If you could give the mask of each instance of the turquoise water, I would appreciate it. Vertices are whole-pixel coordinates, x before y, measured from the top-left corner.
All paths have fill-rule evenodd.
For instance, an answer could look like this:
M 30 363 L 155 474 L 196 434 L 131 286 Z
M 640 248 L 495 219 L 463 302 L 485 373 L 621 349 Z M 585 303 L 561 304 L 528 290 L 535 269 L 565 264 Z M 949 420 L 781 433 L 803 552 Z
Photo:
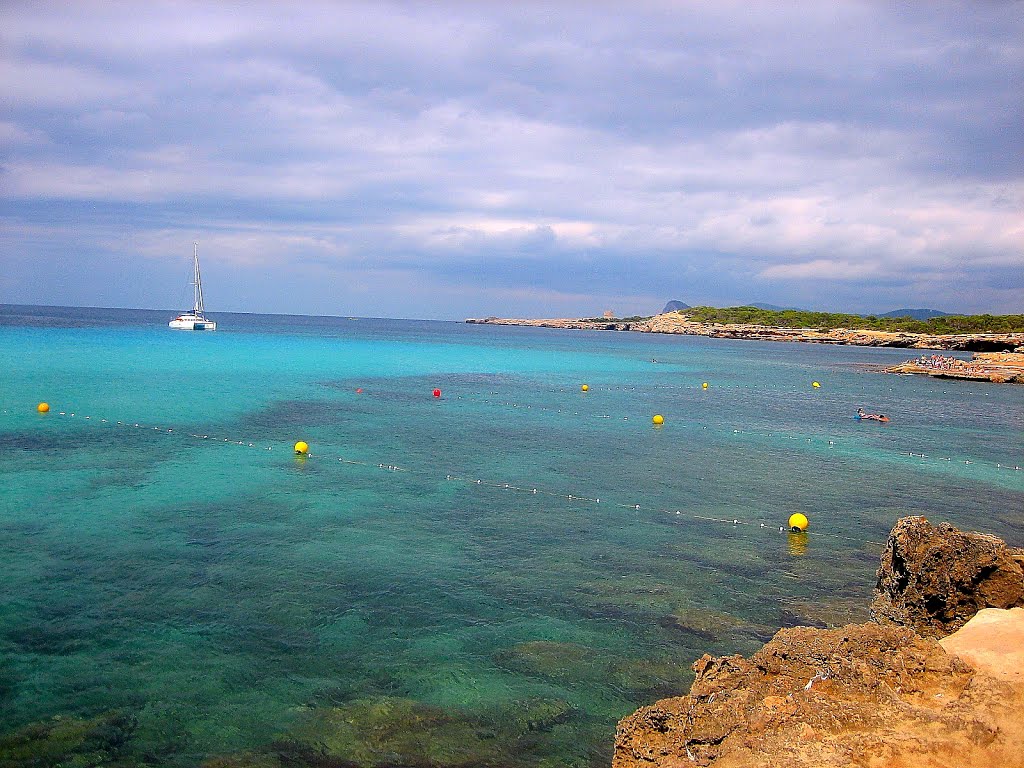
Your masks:
M 171 332 L 164 312 L 0 307 L 0 558 L 5 563 L 0 622 L 0 730 L 6 734 L 53 717 L 90 719 L 112 711 L 129 715 L 134 726 L 118 754 L 149 764 L 191 766 L 220 756 L 261 755 L 299 765 L 317 750 L 359 764 L 607 765 L 617 718 L 660 697 L 685 691 L 700 654 L 750 653 L 782 625 L 864 619 L 882 542 L 897 517 L 916 513 L 1024 543 L 1024 388 L 882 375 L 875 368 L 911 357 L 908 351 L 387 320 L 219 314 L 216 333 Z M 797 509 L 812 520 L 806 537 L 778 530 Z M 891 424 L 859 423 L 851 418 L 858 406 L 892 415 Z M 296 459 L 290 447 L 301 438 L 312 455 Z

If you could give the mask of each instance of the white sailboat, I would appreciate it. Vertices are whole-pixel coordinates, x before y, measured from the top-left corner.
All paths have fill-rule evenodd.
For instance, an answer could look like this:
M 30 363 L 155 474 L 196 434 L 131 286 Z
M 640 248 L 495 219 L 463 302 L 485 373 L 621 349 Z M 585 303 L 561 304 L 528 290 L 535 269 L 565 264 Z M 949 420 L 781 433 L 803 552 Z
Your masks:
M 193 281 L 194 293 L 194 302 L 193 309 L 189 312 L 184 312 L 168 323 L 171 329 L 193 330 L 207 330 L 211 331 L 216 329 L 216 322 L 209 320 L 205 316 L 198 255 L 198 243 L 194 243 L 194 277 Z

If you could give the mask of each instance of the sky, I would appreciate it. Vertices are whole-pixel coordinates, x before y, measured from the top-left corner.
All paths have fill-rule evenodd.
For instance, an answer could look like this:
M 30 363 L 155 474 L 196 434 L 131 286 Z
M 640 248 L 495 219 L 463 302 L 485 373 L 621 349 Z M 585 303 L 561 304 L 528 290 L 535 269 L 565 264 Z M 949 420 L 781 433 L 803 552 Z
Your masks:
M 723 306 L 760 302 L 810 309 L 875 313 L 904 307 L 1003 314 L 1024 312 L 1024 2 L 730 2 L 256 2 L 5 2 L 0 3 L 0 303 L 188 309 L 193 242 L 198 242 L 207 310 L 411 318 L 631 316 L 658 313 L 668 300 Z

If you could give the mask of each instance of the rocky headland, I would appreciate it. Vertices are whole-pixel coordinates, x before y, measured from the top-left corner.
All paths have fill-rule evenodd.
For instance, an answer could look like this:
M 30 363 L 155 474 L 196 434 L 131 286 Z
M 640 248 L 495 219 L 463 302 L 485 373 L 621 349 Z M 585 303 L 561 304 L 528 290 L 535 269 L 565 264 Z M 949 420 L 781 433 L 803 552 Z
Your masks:
M 833 329 L 791 328 L 749 324 L 709 323 L 691 321 L 684 313 L 670 312 L 647 318 L 624 320 L 611 318 L 605 319 L 506 319 L 494 317 L 465 320 L 471 324 L 509 325 L 586 330 L 604 330 L 687 335 L 747 340 L 802 342 L 810 343 L 945 350 L 978 351 L 1001 351 L 1024 347 L 1024 333 L 964 334 L 934 335 L 930 334 L 837 328 Z
M 888 373 L 929 375 L 933 377 L 983 381 L 998 383 L 1024 383 L 1024 352 L 976 352 L 971 361 L 963 361 L 955 358 L 932 356 L 922 356 L 886 369 Z
M 830 629 L 799 627 L 781 630 L 753 657 L 703 657 L 692 665 L 697 676 L 688 695 L 661 700 L 623 719 L 617 728 L 613 768 L 678 768 L 691 765 L 742 768 L 777 766 L 888 766 L 932 768 L 971 765 L 1024 766 L 1024 550 L 1010 548 L 996 537 L 962 532 L 946 524 L 934 526 L 921 516 L 900 520 L 891 533 L 878 570 L 871 622 Z

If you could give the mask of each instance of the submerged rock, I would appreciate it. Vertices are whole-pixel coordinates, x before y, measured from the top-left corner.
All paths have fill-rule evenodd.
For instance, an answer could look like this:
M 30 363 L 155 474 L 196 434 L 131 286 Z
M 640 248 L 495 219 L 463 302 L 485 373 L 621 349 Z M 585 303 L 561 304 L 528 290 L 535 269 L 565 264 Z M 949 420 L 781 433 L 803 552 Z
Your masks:
M 840 597 L 830 597 L 814 600 L 794 600 L 780 608 L 780 623 L 782 627 L 807 626 L 822 628 L 835 628 L 854 623 L 862 623 L 870 619 L 869 609 L 864 598 Z
M 653 697 L 677 695 L 688 688 L 693 679 L 692 672 L 688 665 L 673 661 L 649 659 L 624 660 L 611 664 L 607 674 L 607 681 L 618 691 L 632 700 L 648 700 Z
M 577 710 L 568 702 L 558 698 L 534 697 L 509 703 L 487 712 L 471 714 L 432 706 L 406 698 L 377 697 L 351 701 L 341 706 L 309 708 L 303 722 L 262 748 L 213 758 L 203 764 L 203 768 L 467 768 L 479 766 L 498 766 L 512 768 L 544 764 L 543 734 L 555 731 L 576 716 Z
M 109 712 L 94 718 L 58 717 L 31 724 L 0 738 L 0 768 L 85 768 L 93 766 L 126 767 L 137 763 L 126 756 L 137 724 L 133 716 L 120 712 Z
M 646 659 L 624 659 L 573 643 L 549 641 L 531 641 L 512 646 L 495 654 L 496 663 L 507 670 L 564 684 L 570 684 L 583 680 L 610 686 L 634 699 L 681 692 L 693 680 L 688 665 L 666 660 Z
M 727 634 L 744 634 L 759 638 L 762 643 L 771 637 L 776 628 L 750 622 L 734 615 L 712 609 L 690 606 L 684 610 L 659 618 L 659 624 L 666 629 L 672 629 L 687 633 L 706 641 L 718 640 Z
M 602 677 L 604 669 L 598 658 L 597 651 L 574 643 L 542 640 L 523 642 L 502 650 L 494 654 L 495 663 L 507 670 L 518 673 L 553 680 L 567 682 L 584 679 L 598 679 Z
M 561 699 L 534 697 L 517 703 L 513 707 L 510 723 L 516 735 L 520 735 L 529 732 L 546 732 L 561 724 L 569 721 L 575 713 L 574 707 L 567 701 Z
M 727 614 L 708 610 L 700 611 L 686 610 L 688 611 L 667 615 L 659 618 L 658 622 L 663 628 L 678 630 L 695 636 L 704 640 L 712 640 L 721 636 L 723 630 L 736 628 L 741 625 L 740 620 Z
M 1010 548 L 997 537 L 976 533 L 965 533 L 946 523 L 933 526 L 924 517 L 908 517 L 899 520 L 891 532 L 877 572 L 876 596 L 871 607 L 872 618 L 879 622 L 911 627 L 924 636 L 941 637 L 956 631 L 982 609 L 1024 606 L 1024 550 Z
M 202 768 L 282 768 L 282 762 L 279 755 L 268 752 L 247 751 L 227 756 L 221 756 L 205 761 L 201 764 Z
M 275 745 L 276 751 L 302 757 L 320 756 L 329 762 L 365 766 L 391 766 L 395 765 L 456 767 L 480 765 L 493 760 L 501 751 L 497 735 L 468 720 L 453 716 L 443 710 L 408 699 L 396 698 L 379 698 L 355 701 L 341 707 L 321 708 L 313 711 L 308 721 Z M 292 760 L 316 765 L 316 760 Z

